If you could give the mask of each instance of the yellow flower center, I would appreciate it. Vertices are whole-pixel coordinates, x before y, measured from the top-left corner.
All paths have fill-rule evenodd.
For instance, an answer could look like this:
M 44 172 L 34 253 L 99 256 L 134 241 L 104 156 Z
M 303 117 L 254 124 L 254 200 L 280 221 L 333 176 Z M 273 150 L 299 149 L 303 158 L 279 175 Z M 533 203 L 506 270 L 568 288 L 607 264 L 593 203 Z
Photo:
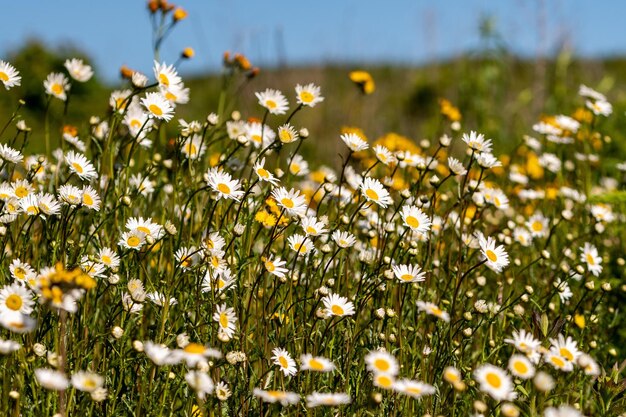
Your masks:
M 0 72 L 0 80 L 4 82 L 7 82 L 9 79 L 8 75 L 5 72 L 1 71 Z
M 31 206 L 27 208 L 27 212 L 32 215 L 35 215 L 39 213 L 39 208 L 36 206 Z
M 283 356 L 280 356 L 278 359 L 279 362 L 281 367 L 285 368 L 289 368 L 287 359 Z
M 55 95 L 60 95 L 63 93 L 63 89 L 62 85 L 56 83 L 52 85 L 51 90 Z
M 314 95 L 307 91 L 302 91 L 300 94 L 300 98 L 303 103 L 309 103 L 313 101 L 314 99 Z
M 498 258 L 494 251 L 490 250 L 487 250 L 485 253 L 490 262 L 496 262 Z
M 23 198 L 29 195 L 29 189 L 26 187 L 22 186 L 18 186 L 15 190 L 15 195 L 19 198 Z
M 227 313 L 222 312 L 220 315 L 219 320 L 220 327 L 227 328 L 229 323 L 228 316 L 225 314 Z
M 487 381 L 489 385 L 493 386 L 494 388 L 498 388 L 502 385 L 502 381 L 499 375 L 495 373 L 491 372 L 486 374 L 486 381 Z
M 446 372 L 444 375 L 444 379 L 445 379 L 449 382 L 455 382 L 459 380 L 458 375 L 453 372 Z
M 309 362 L 309 367 L 314 370 L 319 371 L 323 370 L 324 368 L 324 364 L 318 360 L 314 358 L 312 358 Z
M 279 132 L 279 137 L 282 143 L 288 143 L 292 141 L 293 139 L 293 137 L 290 131 L 286 129 L 281 129 Z
M 595 265 L 595 261 L 594 257 L 590 254 L 587 254 L 586 257 L 587 263 L 592 266 Z
M 73 162 L 72 165 L 76 172 L 80 174 L 84 172 L 84 171 L 83 167 L 79 164 L 75 162 Z
M 252 140 L 258 143 L 261 143 L 262 141 L 262 136 L 257 134 L 253 135 L 252 136 Z
M 135 229 L 147 235 L 150 235 L 150 229 L 145 226 L 139 226 Z
M 7 297 L 5 301 L 5 305 L 10 309 L 16 311 L 17 311 L 22 307 L 23 303 L 22 299 L 19 295 L 15 294 L 12 294 Z
M 159 82 L 164 85 L 169 86 L 170 83 L 168 78 L 166 74 L 162 73 L 160 74 L 159 75 Z
M 257 173 L 260 177 L 265 178 L 269 178 L 269 173 L 266 169 L 262 168 L 259 168 L 257 171 Z
M 107 265 L 110 265 L 112 262 L 112 258 L 106 255 L 102 255 L 101 258 L 101 262 Z
M 85 193 L 84 195 L 83 193 L 83 202 L 86 206 L 90 206 L 94 204 L 94 200 L 93 199 L 89 194 Z
M 306 229 L 306 232 L 309 234 L 316 234 L 317 232 L 317 231 L 314 227 L 310 226 L 309 225 Z
M 131 119 L 130 126 L 133 128 L 140 128 L 141 126 L 141 122 L 137 119 L 133 119 L 132 121 Z
M 176 101 L 177 97 L 177 96 L 172 93 L 168 91 L 165 95 L 165 98 L 170 101 Z
M 413 275 L 409 274 L 404 274 L 399 278 L 404 281 L 410 281 L 414 279 Z
M 270 272 L 274 272 L 275 268 L 275 265 L 270 261 L 266 261 L 265 264 L 266 269 Z
M 273 109 L 277 107 L 277 105 L 275 101 L 271 100 L 266 100 L 266 105 L 269 109 Z
M 19 279 L 24 279 L 26 274 L 26 272 L 24 268 L 20 267 L 16 267 L 14 270 L 14 275 Z
M 408 226 L 414 229 L 418 228 L 420 224 L 419 220 L 415 217 L 411 216 L 409 216 L 406 218 L 406 222 Z
M 556 356 L 552 356 L 550 360 L 555 366 L 561 368 L 565 366 L 565 362 L 560 357 Z
M 127 240 L 127 242 L 128 246 L 133 247 L 135 247 L 139 245 L 141 241 L 139 238 L 139 237 L 132 235 Z
M 191 156 L 195 156 L 197 153 L 197 149 L 195 145 L 191 143 L 187 143 L 184 148 L 184 150 L 187 154 Z
M 331 308 L 332 313 L 336 315 L 340 316 L 344 314 L 344 310 L 341 306 L 334 304 Z
M 574 360 L 574 357 L 570 350 L 564 347 L 561 347 L 559 351 L 560 355 L 567 359 L 567 360 L 572 361 Z
M 289 209 L 293 208 L 294 206 L 294 201 L 289 198 L 284 198 L 281 200 L 281 204 L 285 207 Z
M 516 361 L 515 363 L 514 361 L 513 367 L 518 374 L 523 375 L 527 373 L 528 372 L 528 368 L 526 364 L 524 362 L 520 361 Z
M 203 345 L 196 343 L 189 343 L 184 349 L 185 353 L 196 354 L 202 354 L 205 352 L 205 348 Z
M 149 109 L 154 115 L 159 116 L 161 116 L 163 113 L 162 109 L 158 106 L 155 104 L 151 104 L 149 105 Z
M 539 232 L 543 229 L 543 225 L 540 221 L 536 221 L 532 223 L 532 228 L 534 231 Z
M 432 314 L 437 316 L 441 316 L 443 312 L 440 308 L 436 307 L 431 307 L 430 311 L 431 311 Z
M 230 194 L 231 192 L 230 187 L 227 185 L 223 183 L 219 183 L 217 186 L 218 191 L 224 194 Z
M 416 387 L 410 387 L 406 388 L 406 390 L 407 392 L 412 394 L 419 395 L 423 392 L 422 391 L 420 388 Z
M 373 190 L 371 189 L 367 189 L 365 193 L 367 197 L 371 199 L 371 200 L 378 201 L 379 197 L 377 193 Z
M 217 284 L 218 289 L 220 289 L 224 288 L 224 287 L 226 283 L 223 279 L 219 278 Z
M 125 107 L 127 103 L 126 102 L 126 98 L 124 97 L 120 97 L 115 100 L 116 105 L 116 109 L 121 109 Z
M 377 377 L 377 381 L 378 385 L 384 388 L 389 388 L 392 386 L 393 382 L 393 381 L 389 376 L 385 375 L 380 375 Z
M 294 174 L 296 174 L 300 172 L 300 165 L 296 163 L 292 163 L 290 167 L 290 171 Z
M 390 365 L 388 361 L 384 359 L 380 358 L 374 361 L 374 367 L 379 370 L 383 372 L 385 372 L 389 370 L 390 369 Z
M 88 378 L 83 383 L 85 388 L 90 389 L 95 389 L 97 386 L 96 382 L 92 379 Z

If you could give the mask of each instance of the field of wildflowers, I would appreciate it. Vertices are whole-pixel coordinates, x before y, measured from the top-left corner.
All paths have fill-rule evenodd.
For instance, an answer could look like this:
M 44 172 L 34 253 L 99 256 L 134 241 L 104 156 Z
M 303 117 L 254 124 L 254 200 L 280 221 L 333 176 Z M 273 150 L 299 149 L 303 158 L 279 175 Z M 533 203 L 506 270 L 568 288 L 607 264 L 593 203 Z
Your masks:
M 43 132 L 32 131 L 20 116 L 23 101 L 2 126 L 0 152 L 0 239 L 2 243 L 0 305 L 1 416 L 269 416 L 274 415 L 409 416 L 535 416 L 558 417 L 626 415 L 623 347 L 615 346 L 624 298 L 624 163 L 602 163 L 613 133 L 602 128 L 607 118 L 618 117 L 604 94 L 582 85 L 563 114 L 547 115 L 516 137 L 514 151 L 499 156 L 496 144 L 479 132 L 464 129 L 461 111 L 446 99 L 440 102 L 441 133 L 418 143 L 393 133 L 370 142 L 362 130 L 348 127 L 331 139 L 343 144 L 339 168 L 299 153 L 303 142 L 319 140 L 298 118 L 333 99 L 332 93 L 306 79 L 287 93 L 270 88 L 256 92 L 257 111 L 244 115 L 234 109 L 226 87 L 248 82 L 258 71 L 242 54 L 225 55 L 219 108 L 209 110 L 204 121 L 176 119 L 177 106 L 187 104 L 191 95 L 174 66 L 155 59 L 152 75 L 125 69 L 127 88 L 111 93 L 108 112 L 93 117 L 81 128 L 45 119 Z M 42 81 L 48 108 L 71 112 L 72 85 L 90 80 L 94 71 L 80 59 L 67 59 L 65 73 L 52 73 Z M 187 13 L 165 2 L 148 2 L 155 25 L 155 56 L 164 38 Z M 8 92 L 21 83 L 20 69 L 0 61 L 0 79 Z M 364 96 L 377 88 L 369 72 L 356 70 L 348 75 Z M 43 154 L 27 154 L 32 140 L 43 142 Z

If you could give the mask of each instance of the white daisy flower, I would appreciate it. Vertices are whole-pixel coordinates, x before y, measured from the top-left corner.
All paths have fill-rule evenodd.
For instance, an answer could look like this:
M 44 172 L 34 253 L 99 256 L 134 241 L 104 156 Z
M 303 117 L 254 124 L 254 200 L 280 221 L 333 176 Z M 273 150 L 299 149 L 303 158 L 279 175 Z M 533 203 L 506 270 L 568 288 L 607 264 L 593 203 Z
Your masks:
M 272 351 L 273 356 L 272 357 L 273 363 L 278 366 L 285 376 L 292 376 L 297 373 L 297 369 L 296 364 L 289 352 L 282 348 L 274 348 Z
M 336 294 L 330 294 L 322 298 L 322 302 L 325 308 L 325 312 L 327 316 L 337 316 L 341 317 L 355 314 L 354 304 L 347 299 L 346 297 L 342 297 Z
M 462 139 L 467 145 L 471 149 L 478 152 L 485 152 L 490 153 L 492 149 L 492 143 L 491 139 L 485 139 L 484 134 L 479 134 L 472 130 L 469 134 L 463 134 Z
M 71 77 L 77 81 L 82 82 L 87 82 L 94 74 L 91 66 L 83 63 L 83 60 L 75 58 L 64 61 L 64 65 L 68 72 Z
M 81 179 L 85 180 L 89 180 L 93 179 L 97 177 L 97 173 L 94 167 L 84 155 L 80 153 L 73 151 L 69 151 L 64 157 L 65 161 L 69 167 L 70 171 L 78 175 Z
M 50 73 L 44 82 L 44 87 L 47 94 L 55 97 L 63 101 L 67 100 L 67 92 L 70 88 L 70 84 L 68 79 L 64 75 L 60 73 Z
M 367 177 L 360 183 L 360 189 L 362 194 L 367 200 L 375 203 L 380 206 L 384 208 L 393 203 L 393 201 L 389 193 L 384 187 L 377 179 Z
M 418 265 L 408 265 L 403 264 L 399 265 L 393 265 L 392 270 L 396 278 L 402 282 L 407 283 L 421 282 L 425 280 L 425 275 L 426 275 Z
M 24 157 L 21 152 L 5 144 L 0 144 L 0 158 L 8 162 L 16 164 L 22 161 Z
M 423 311 L 430 315 L 433 315 L 437 317 L 446 322 L 450 322 L 450 317 L 448 313 L 440 309 L 436 304 L 429 302 L 417 301 L 417 306 L 419 311 Z
M 162 120 L 168 121 L 172 119 L 174 114 L 174 109 L 170 103 L 161 93 L 156 92 L 146 93 L 146 97 L 141 99 L 141 102 L 148 111 L 149 116 L 155 118 Z
M 0 80 L 3 84 L 7 91 L 11 88 L 16 86 L 20 86 L 21 82 L 21 76 L 19 76 L 19 72 L 10 64 L 4 61 L 0 60 Z
M 307 370 L 319 372 L 330 372 L 334 370 L 335 366 L 332 361 L 326 358 L 318 356 L 314 356 L 310 354 L 303 354 L 300 358 L 301 366 L 301 370 Z
M 221 199 L 221 198 L 237 200 L 238 202 L 245 192 L 241 189 L 241 185 L 239 181 L 232 178 L 230 174 L 216 167 L 217 168 L 212 168 L 205 174 L 204 179 L 211 188 L 211 189 L 217 193 L 217 200 Z
M 430 218 L 422 211 L 419 207 L 411 205 L 404 205 L 400 213 L 403 220 L 404 224 L 408 227 L 413 231 L 420 234 L 425 234 L 430 230 L 431 222 Z
M 272 89 L 267 89 L 263 92 L 259 92 L 255 93 L 256 96 L 260 105 L 268 110 L 271 114 L 280 115 L 285 114 L 289 107 L 288 101 L 285 97 L 280 91 Z
M 295 88 L 297 99 L 297 103 L 306 106 L 313 107 L 320 102 L 324 101 L 324 97 L 321 96 L 321 92 L 320 87 L 312 83 L 303 86 L 298 83 Z
M 482 255 L 486 261 L 486 265 L 495 272 L 500 273 L 509 263 L 509 257 L 505 250 L 503 245 L 497 246 L 496 248 L 496 241 L 491 236 L 485 239 L 482 235 L 478 237 Z
M 358 135 L 354 133 L 348 133 L 346 134 L 342 134 L 340 137 L 345 144 L 349 147 L 351 151 L 356 152 L 368 149 L 369 147 L 368 143 L 364 140 Z
M 394 356 L 385 351 L 379 350 L 373 350 L 366 355 L 364 359 L 368 370 L 376 374 L 382 373 L 394 376 L 398 374 L 399 370 L 399 366 L 397 361 Z
M 509 400 L 513 400 L 516 398 L 516 394 L 514 390 L 514 386 L 510 377 L 505 371 L 500 368 L 490 364 L 483 364 L 474 371 L 474 378 L 480 385 L 480 390 L 488 394 L 497 401 Z

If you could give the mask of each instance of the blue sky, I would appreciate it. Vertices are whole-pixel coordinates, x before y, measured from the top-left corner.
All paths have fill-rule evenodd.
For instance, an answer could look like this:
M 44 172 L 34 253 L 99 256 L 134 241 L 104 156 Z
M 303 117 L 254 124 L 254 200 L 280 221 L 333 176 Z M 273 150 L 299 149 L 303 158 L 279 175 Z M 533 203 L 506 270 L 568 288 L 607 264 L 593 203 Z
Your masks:
M 180 23 L 162 47 L 162 59 L 169 63 L 174 61 L 184 46 L 191 46 L 197 51 L 197 57 L 180 68 L 182 73 L 196 73 L 219 67 L 223 50 L 244 52 L 257 66 L 274 66 L 282 62 L 291 65 L 342 61 L 365 65 L 383 61 L 417 64 L 443 57 L 449 57 L 479 47 L 478 26 L 481 16 L 492 16 L 506 44 L 514 51 L 525 56 L 553 53 L 563 43 L 570 45 L 576 54 L 590 57 L 626 54 L 626 27 L 623 23 L 626 2 L 618 0 L 592 1 L 588 0 L 331 0 L 179 0 L 179 4 L 189 12 L 189 17 Z M 148 73 L 152 62 L 150 21 L 143 0 L 20 0 L 3 4 L 3 29 L 0 38 L 0 59 L 18 47 L 28 38 L 39 38 L 52 46 L 73 45 L 87 52 L 100 76 L 109 81 L 115 80 L 121 63 Z

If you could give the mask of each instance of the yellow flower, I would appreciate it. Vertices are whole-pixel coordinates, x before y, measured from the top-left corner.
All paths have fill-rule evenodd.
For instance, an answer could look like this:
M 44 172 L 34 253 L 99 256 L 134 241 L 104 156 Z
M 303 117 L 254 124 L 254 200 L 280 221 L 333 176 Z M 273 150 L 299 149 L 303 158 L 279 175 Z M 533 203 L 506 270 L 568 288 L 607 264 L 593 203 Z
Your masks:
M 533 179 L 539 179 L 543 178 L 544 174 L 544 168 L 540 165 L 538 156 L 533 152 L 529 152 L 527 156 L 526 171 L 529 176 Z
M 584 316 L 579 314 L 575 314 L 574 319 L 575 324 L 581 329 L 584 329 L 586 324 L 586 321 Z
M 365 71 L 359 70 L 357 71 L 353 71 L 349 73 L 349 79 L 353 82 L 361 89 L 362 93 L 367 94 L 367 95 L 372 94 L 375 90 L 375 84 L 373 79 L 371 75 Z
M 183 9 L 179 7 L 174 11 L 173 16 L 174 21 L 179 21 L 185 19 L 188 15 L 188 13 Z
M 578 107 L 580 108 L 577 108 L 572 116 L 574 119 L 582 123 L 586 123 L 589 124 L 592 122 L 593 118 L 593 113 L 583 107 Z
M 384 146 L 392 152 L 401 151 L 407 151 L 417 155 L 421 155 L 422 153 L 420 148 L 409 138 L 398 134 L 393 132 L 390 132 L 381 137 L 374 142 L 373 146 L 378 145 Z
M 451 121 L 453 122 L 457 122 L 461 120 L 462 116 L 458 108 L 454 106 L 451 102 L 446 99 L 440 99 L 439 101 L 440 109 L 441 113 Z
M 341 130 L 341 134 L 343 135 L 353 133 L 351 134 L 355 134 L 368 143 L 368 139 L 361 128 L 350 126 L 342 126 Z
M 184 48 L 181 54 L 183 58 L 185 58 L 189 59 L 194 57 L 195 56 L 195 52 L 193 48 L 189 47 L 185 47 L 187 48 Z

